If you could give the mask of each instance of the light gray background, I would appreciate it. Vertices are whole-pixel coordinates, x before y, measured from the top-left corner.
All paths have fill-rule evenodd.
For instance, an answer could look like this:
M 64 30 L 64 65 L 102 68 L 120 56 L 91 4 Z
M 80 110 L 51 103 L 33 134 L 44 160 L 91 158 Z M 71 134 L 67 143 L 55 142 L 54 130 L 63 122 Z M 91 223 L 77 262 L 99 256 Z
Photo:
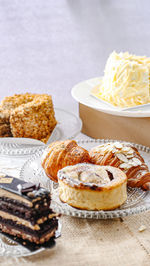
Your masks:
M 77 113 L 77 104 L 72 98 L 70 92 L 73 85 L 83 80 L 102 75 L 105 63 L 108 56 L 113 50 L 120 51 L 129 51 L 138 54 L 150 56 L 150 0 L 127 0 L 125 1 L 117 0 L 34 0 L 0 0 L 0 99 L 7 95 L 11 95 L 15 93 L 31 92 L 46 93 L 52 94 L 55 106 L 60 107 Z

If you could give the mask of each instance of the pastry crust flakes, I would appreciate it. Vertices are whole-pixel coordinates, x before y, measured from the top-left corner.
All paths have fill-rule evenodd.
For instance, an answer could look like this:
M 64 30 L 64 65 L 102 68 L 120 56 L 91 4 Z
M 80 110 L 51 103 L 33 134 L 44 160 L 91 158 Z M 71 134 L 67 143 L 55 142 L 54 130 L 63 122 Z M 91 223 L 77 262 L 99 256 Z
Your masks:
M 34 138 L 43 141 L 45 144 L 57 123 L 55 116 L 52 99 L 51 95 L 43 94 L 33 94 L 27 93 L 25 94 L 16 94 L 12 96 L 6 97 L 2 100 L 0 107 L 0 137 L 12 136 L 15 137 L 21 137 Z
M 11 130 L 14 137 L 23 137 L 39 139 L 46 138 L 48 134 L 50 134 L 53 130 L 56 124 L 51 96 L 46 96 L 42 97 L 38 97 L 33 101 L 26 104 L 24 104 L 13 110 L 10 116 L 10 120 Z
M 62 169 L 64 167 L 70 165 L 74 165 L 78 163 L 87 162 L 89 162 L 89 155 L 88 151 L 81 147 L 77 145 L 76 141 L 74 140 L 68 140 L 64 141 L 57 141 L 52 143 L 47 147 L 42 156 L 42 166 L 44 169 L 46 173 L 49 178 L 56 182 L 58 182 L 57 174 L 58 170 Z
M 139 187 L 145 190 L 149 190 L 150 188 L 150 173 L 148 167 L 140 154 L 137 149 L 129 144 L 117 142 L 113 142 L 115 143 L 106 143 L 102 145 L 97 146 L 90 150 L 89 155 L 90 153 L 90 159 L 91 163 L 99 165 L 108 165 L 113 166 L 119 168 L 126 173 L 128 180 L 128 185 L 131 187 Z

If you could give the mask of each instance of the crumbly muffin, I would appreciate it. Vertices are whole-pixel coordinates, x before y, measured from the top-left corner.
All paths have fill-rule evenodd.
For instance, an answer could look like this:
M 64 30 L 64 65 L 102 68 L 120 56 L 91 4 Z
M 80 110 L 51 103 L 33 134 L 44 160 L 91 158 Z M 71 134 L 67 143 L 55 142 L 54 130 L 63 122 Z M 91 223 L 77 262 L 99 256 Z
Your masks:
M 22 137 L 40 139 L 46 138 L 48 134 L 50 134 L 53 130 L 56 124 L 57 123 L 55 118 L 54 113 L 53 105 L 51 96 L 47 95 L 43 95 L 40 97 L 35 97 L 33 101 L 23 104 L 16 108 L 11 112 L 10 119 L 10 124 L 12 133 L 14 137 Z
M 1 104 L 0 106 L 0 124 L 4 124 L 9 123 L 10 113 L 10 111 L 6 109 L 6 110 L 2 108 Z
M 10 110 L 14 109 L 19 106 L 23 104 L 25 104 L 34 100 L 34 98 L 39 96 L 38 94 L 34 94 L 27 93 L 23 94 L 15 94 L 12 96 L 8 96 L 4 98 L 1 102 L 1 106 L 3 110 Z
M 54 128 L 57 123 L 55 117 L 54 109 L 53 106 L 52 97 L 46 94 L 33 94 L 28 93 L 24 94 L 16 94 L 12 96 L 6 97 L 2 100 L 0 107 L 0 137 L 25 137 L 38 139 L 46 143 Z
M 6 136 L 7 135 L 12 136 L 10 128 L 10 125 L 8 124 L 0 124 L 0 136 Z

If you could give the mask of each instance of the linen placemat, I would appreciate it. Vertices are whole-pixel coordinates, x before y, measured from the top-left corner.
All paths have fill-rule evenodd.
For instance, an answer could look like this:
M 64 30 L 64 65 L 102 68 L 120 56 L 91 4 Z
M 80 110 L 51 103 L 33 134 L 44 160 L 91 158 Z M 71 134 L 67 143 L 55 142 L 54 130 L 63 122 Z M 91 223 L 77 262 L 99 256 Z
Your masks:
M 82 266 L 86 265 L 89 266 L 93 265 L 95 266 L 99 265 L 124 266 L 146 266 L 150 265 L 150 230 L 149 226 L 150 222 L 150 212 L 146 212 L 138 215 L 122 218 L 124 219 L 102 220 L 96 220 L 76 218 L 67 216 L 62 216 L 61 218 L 63 226 L 62 229 L 62 236 L 56 240 L 56 244 L 54 248 L 29 257 L 19 258 L 8 258 L 0 257 L 0 265 L 7 266 L 15 264 L 16 265 L 26 265 L 30 266 L 34 265 L 38 266 L 49 265 L 73 266 L 77 265 Z M 145 227 L 144 231 L 140 232 L 139 229 L 141 225 Z

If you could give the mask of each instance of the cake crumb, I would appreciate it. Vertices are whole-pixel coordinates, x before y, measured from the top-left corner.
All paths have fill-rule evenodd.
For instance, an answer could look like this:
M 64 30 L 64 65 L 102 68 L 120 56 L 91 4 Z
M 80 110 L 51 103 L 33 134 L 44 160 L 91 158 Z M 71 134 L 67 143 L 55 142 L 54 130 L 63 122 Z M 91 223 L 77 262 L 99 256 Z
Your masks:
M 138 230 L 140 232 L 142 232 L 146 230 L 146 226 L 145 225 L 141 225 Z

